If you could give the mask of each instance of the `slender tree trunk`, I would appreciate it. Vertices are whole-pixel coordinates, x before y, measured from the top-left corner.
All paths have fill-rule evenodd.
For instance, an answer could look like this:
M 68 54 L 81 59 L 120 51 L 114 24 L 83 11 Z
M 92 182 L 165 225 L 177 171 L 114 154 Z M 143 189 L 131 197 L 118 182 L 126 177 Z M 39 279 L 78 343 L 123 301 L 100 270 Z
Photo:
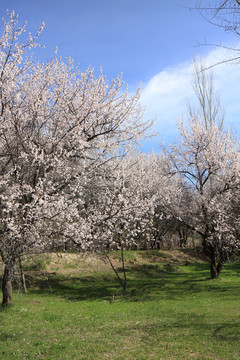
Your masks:
M 121 243 L 121 258 L 123 274 L 124 274 L 124 278 L 123 279 L 120 277 L 118 272 L 112 262 L 108 254 L 105 254 L 105 255 L 109 262 L 112 268 L 115 273 L 120 284 L 122 288 L 124 293 L 126 293 L 127 279 L 126 271 L 125 267 L 124 254 L 123 246 Z
M 126 272 L 124 258 L 123 246 L 121 243 L 121 253 L 122 267 L 124 275 L 123 288 L 124 293 L 126 292 L 126 288 L 127 282 Z
M 3 294 L 2 305 L 11 305 L 12 301 L 12 284 L 14 269 L 14 261 L 10 261 L 6 264 L 5 265 L 4 272 L 2 282 L 2 292 Z
M 21 286 L 23 293 L 27 293 L 27 289 L 26 284 L 24 272 L 22 266 L 21 258 L 19 257 L 18 261 L 19 263 L 20 276 L 20 280 Z

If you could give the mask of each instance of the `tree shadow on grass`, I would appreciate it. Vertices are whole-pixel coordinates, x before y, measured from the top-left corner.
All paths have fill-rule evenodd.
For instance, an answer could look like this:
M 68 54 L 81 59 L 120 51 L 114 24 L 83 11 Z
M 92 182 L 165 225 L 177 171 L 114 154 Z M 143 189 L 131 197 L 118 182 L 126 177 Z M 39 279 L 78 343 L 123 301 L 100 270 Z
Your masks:
M 226 269 L 227 271 L 228 272 L 235 273 L 236 276 L 240 276 L 240 262 L 238 261 L 234 262 L 228 263 L 227 264 L 223 270 L 223 273 Z
M 209 263 L 199 263 L 195 262 L 184 266 L 168 264 L 161 266 L 158 264 L 135 264 L 127 267 L 127 289 L 126 294 L 123 294 L 121 287 L 113 272 L 111 273 L 94 273 L 90 275 L 65 276 L 54 273 L 46 273 L 34 272 L 26 274 L 26 279 L 29 292 L 33 294 L 37 294 L 51 297 L 56 296 L 62 297 L 70 301 L 97 300 L 103 300 L 112 301 L 113 297 L 119 301 L 146 301 L 159 299 L 172 299 L 177 300 L 192 294 L 207 292 L 217 293 L 222 296 L 239 296 L 239 285 L 221 281 L 222 279 L 210 280 Z M 231 276 L 238 276 L 240 272 L 240 263 L 229 263 L 223 271 L 223 275 L 225 279 Z M 120 269 L 120 276 L 122 276 Z
M 160 299 L 173 299 L 177 300 L 189 295 L 198 293 L 209 292 L 222 294 L 226 293 L 232 296 L 239 296 L 239 286 L 228 285 L 230 284 L 209 279 L 209 268 L 208 264 L 194 264 L 184 267 L 165 266 L 162 268 L 156 265 L 142 265 L 129 266 L 127 269 L 127 289 L 126 294 L 123 294 L 119 283 L 113 273 L 88 275 L 65 277 L 54 273 L 48 274 L 47 278 L 40 276 L 33 277 L 29 280 L 31 283 L 30 293 L 48 296 L 57 296 L 62 297 L 70 301 L 97 300 L 105 300 L 112 301 L 113 297 L 119 301 L 146 301 Z
M 163 337 L 169 338 L 169 334 L 176 334 L 179 338 L 183 335 L 189 332 L 189 328 L 194 333 L 203 334 L 203 336 L 207 336 L 213 340 L 211 341 L 216 343 L 226 341 L 226 342 L 239 343 L 240 339 L 240 331 L 239 333 L 240 322 L 237 318 L 234 323 L 226 323 L 220 319 L 213 324 L 209 323 L 208 315 L 198 314 L 190 312 L 188 313 L 183 313 L 180 311 L 174 310 L 174 317 L 168 317 L 167 321 L 161 321 L 157 318 L 149 319 L 148 323 L 133 325 L 122 326 L 115 329 L 116 334 L 125 334 L 125 336 L 131 336 L 137 329 L 138 334 L 142 334 L 143 340 L 147 336 L 152 338 L 159 337 L 159 334 L 163 334 Z
M 0 336 L 0 342 L 4 342 L 10 340 L 15 340 L 16 338 L 16 336 L 12 334 L 7 333 L 3 332 L 5 333 L 1 333 Z
M 44 296 L 58 296 L 66 298 L 68 300 L 75 301 L 86 300 L 107 299 L 111 297 L 115 288 L 118 288 L 118 283 L 113 279 L 110 280 L 109 278 L 103 275 L 102 277 L 98 276 L 74 276 L 69 277 L 59 276 L 55 274 L 48 274 L 47 279 L 42 277 L 32 278 L 31 281 L 31 288 L 30 292 L 33 294 L 44 294 Z

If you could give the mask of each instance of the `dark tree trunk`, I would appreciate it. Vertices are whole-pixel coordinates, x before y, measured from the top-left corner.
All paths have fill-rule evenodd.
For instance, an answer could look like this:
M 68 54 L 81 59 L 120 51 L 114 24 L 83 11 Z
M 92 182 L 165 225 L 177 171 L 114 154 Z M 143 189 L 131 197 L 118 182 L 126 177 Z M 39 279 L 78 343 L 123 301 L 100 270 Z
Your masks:
M 217 271 L 218 275 L 219 275 L 223 268 L 225 263 L 225 261 L 221 259 L 218 264 L 217 267 Z
M 225 263 L 224 259 L 220 259 L 217 265 L 216 266 L 216 262 L 214 258 L 213 262 L 211 258 L 211 278 L 213 279 L 218 277 L 223 268 Z
M 217 278 L 219 274 L 218 273 L 216 263 L 215 256 L 212 256 L 211 259 L 210 268 L 211 274 L 211 278 L 213 279 Z
M 2 305 L 11 305 L 12 301 L 12 283 L 14 271 L 14 262 L 12 261 L 10 261 L 6 264 L 5 265 L 4 272 L 2 282 L 2 292 L 3 294 Z
M 210 259 L 210 266 L 211 278 L 213 279 L 217 278 L 222 270 L 227 259 L 227 257 L 225 253 L 221 252 L 220 259 L 218 263 L 217 264 L 216 255 L 216 251 L 211 243 L 207 243 L 204 248 L 204 252 Z
M 222 266 L 220 269 L 219 263 L 217 266 L 216 259 L 216 252 L 214 247 L 206 238 L 204 239 L 203 240 L 203 250 L 206 256 L 208 256 L 210 260 L 210 268 L 211 278 L 213 279 L 217 278 L 222 268 Z

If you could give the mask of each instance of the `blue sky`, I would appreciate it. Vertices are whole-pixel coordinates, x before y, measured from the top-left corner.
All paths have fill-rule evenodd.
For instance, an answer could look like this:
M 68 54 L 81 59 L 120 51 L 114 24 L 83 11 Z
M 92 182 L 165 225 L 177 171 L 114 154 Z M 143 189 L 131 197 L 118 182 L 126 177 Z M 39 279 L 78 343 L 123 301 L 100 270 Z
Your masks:
M 187 8 L 194 4 L 195 0 L 62 0 L 1 0 L 0 5 L 1 18 L 5 16 L 6 9 L 13 10 L 18 14 L 20 23 L 27 19 L 28 25 L 27 30 L 34 33 L 44 20 L 46 25 L 39 40 L 45 47 L 41 52 L 41 56 L 51 58 L 57 45 L 59 55 L 67 58 L 70 54 L 83 71 L 89 64 L 97 70 L 102 66 L 104 74 L 110 79 L 123 72 L 123 79 L 129 84 L 130 90 L 134 91 L 141 81 L 144 90 L 142 101 L 146 108 L 145 117 L 156 117 L 156 129 L 161 132 L 158 138 L 144 144 L 144 151 L 151 151 L 152 147 L 157 148 L 157 144 L 163 137 L 168 141 L 172 141 L 177 133 L 176 120 L 186 115 L 187 102 L 195 102 L 191 88 L 191 70 L 190 66 L 192 57 L 201 55 L 209 64 L 223 59 L 227 56 L 223 50 L 204 46 L 195 46 L 206 40 L 210 43 L 217 43 L 234 44 L 238 39 L 205 21 L 197 12 L 192 12 Z M 240 129 L 238 114 L 240 110 L 238 95 L 240 91 L 240 65 L 225 65 L 214 69 L 216 81 L 216 87 L 222 99 L 223 106 L 226 107 L 226 119 L 225 124 L 239 133 Z

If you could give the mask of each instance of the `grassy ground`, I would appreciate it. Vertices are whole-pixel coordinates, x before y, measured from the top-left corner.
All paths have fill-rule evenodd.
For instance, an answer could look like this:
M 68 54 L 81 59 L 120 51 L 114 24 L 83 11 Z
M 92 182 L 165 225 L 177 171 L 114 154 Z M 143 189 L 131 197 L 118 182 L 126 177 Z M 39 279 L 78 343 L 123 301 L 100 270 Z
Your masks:
M 113 359 L 124 360 L 133 359 L 142 360 L 155 359 L 159 360 L 182 359 L 214 360 L 240 359 L 240 305 L 239 301 L 240 289 L 240 263 L 228 264 L 219 279 L 213 280 L 209 279 L 209 266 L 204 262 L 196 261 L 193 254 L 163 251 L 146 252 L 127 252 L 127 294 L 123 295 L 116 279 L 108 264 L 94 257 L 73 255 L 52 255 L 44 260 L 42 267 L 48 266 L 44 272 L 39 272 L 31 263 L 25 264 L 29 289 L 28 294 L 24 295 L 16 291 L 14 295 L 14 304 L 9 308 L 5 308 L 0 311 L 0 360 L 83 359 Z M 114 253 L 112 258 L 118 268 L 119 265 L 119 253 Z

